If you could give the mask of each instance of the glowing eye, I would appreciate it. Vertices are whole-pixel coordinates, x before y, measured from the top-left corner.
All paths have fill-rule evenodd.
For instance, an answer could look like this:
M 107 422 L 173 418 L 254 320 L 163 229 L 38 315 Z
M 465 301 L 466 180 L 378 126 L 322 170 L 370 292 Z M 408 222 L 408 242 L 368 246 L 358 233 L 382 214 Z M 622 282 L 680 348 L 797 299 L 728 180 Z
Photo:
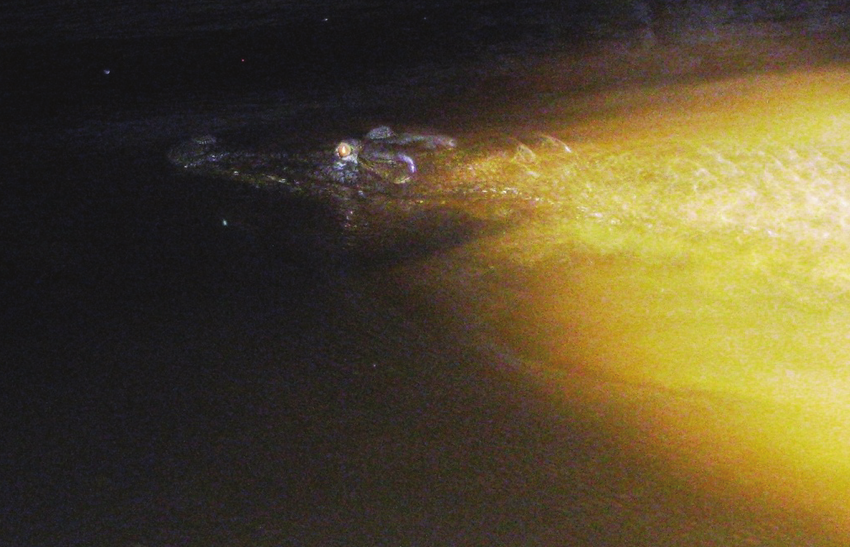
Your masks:
M 351 155 L 353 151 L 351 145 L 346 142 L 340 142 L 337 147 L 336 150 L 337 155 L 341 158 L 347 157 Z

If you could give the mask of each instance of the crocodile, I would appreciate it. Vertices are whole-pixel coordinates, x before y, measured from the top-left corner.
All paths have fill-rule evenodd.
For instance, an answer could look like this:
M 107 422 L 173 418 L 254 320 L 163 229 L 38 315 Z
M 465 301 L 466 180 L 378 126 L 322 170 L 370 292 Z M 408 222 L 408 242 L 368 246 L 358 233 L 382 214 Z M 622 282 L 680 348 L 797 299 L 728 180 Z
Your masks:
M 229 145 L 210 135 L 194 137 L 172 148 L 168 154 L 171 163 L 190 173 L 233 180 L 264 191 L 249 199 L 250 205 L 234 202 L 228 214 L 250 218 L 249 223 L 278 228 L 293 218 L 308 219 L 306 223 L 325 223 L 321 233 L 329 234 L 341 228 L 347 246 L 357 247 L 366 242 L 365 248 L 430 246 L 434 242 L 456 242 L 487 229 L 508 225 L 525 216 L 534 202 L 525 198 L 503 183 L 505 174 L 477 169 L 473 164 L 479 156 L 472 148 L 460 150 L 456 139 L 439 133 L 397 132 L 386 126 L 378 126 L 359 138 L 346 138 L 333 144 L 301 150 L 257 149 Z M 493 154 L 492 142 L 488 141 L 482 158 Z M 272 228 L 272 233 L 281 234 L 287 232 Z
M 427 162 L 430 156 L 455 149 L 458 144 L 455 139 L 446 135 L 396 132 L 387 126 L 378 126 L 360 138 L 349 138 L 338 142 L 336 146 L 304 151 L 261 151 L 227 147 L 212 135 L 195 136 L 171 149 L 167 155 L 171 163 L 194 173 L 224 177 L 262 187 L 273 186 L 292 191 L 306 193 L 340 192 L 348 189 L 360 192 L 390 191 L 416 182 L 421 162 Z

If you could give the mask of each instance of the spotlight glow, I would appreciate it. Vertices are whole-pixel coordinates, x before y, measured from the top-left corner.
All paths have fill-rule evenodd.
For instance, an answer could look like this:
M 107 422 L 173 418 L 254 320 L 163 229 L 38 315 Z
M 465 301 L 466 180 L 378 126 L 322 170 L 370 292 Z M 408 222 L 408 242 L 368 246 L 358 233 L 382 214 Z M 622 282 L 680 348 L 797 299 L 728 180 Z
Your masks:
M 515 157 L 489 157 L 466 170 L 501 174 L 518 192 L 543 196 L 539 203 L 549 212 L 540 221 L 454 251 L 424 269 L 444 291 L 448 272 L 455 272 L 445 306 L 488 327 L 542 389 L 571 412 L 594 417 L 621 440 L 626 450 L 663 461 L 671 473 L 704 492 L 756 511 L 795 517 L 841 541 L 850 535 L 850 260 L 850 73 L 838 68 L 743 77 L 724 81 L 614 93 L 586 100 L 607 117 L 563 123 L 549 143 L 521 148 Z

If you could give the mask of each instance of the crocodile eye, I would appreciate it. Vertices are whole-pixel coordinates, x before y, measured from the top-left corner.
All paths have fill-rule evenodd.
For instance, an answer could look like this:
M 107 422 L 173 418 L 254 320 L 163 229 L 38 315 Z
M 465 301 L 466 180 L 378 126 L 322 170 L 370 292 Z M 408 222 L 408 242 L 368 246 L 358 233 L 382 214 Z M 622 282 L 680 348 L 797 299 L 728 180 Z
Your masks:
M 345 158 L 351 155 L 353 151 L 352 146 L 344 141 L 339 143 L 336 149 L 337 156 L 341 158 Z

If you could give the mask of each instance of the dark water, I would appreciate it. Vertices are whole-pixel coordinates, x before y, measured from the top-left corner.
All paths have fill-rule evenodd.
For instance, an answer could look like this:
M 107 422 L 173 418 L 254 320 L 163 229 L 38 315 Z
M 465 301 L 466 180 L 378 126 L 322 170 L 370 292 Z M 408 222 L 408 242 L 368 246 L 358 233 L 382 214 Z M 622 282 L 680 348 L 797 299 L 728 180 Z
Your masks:
M 164 161 L 167 148 L 191 133 L 232 131 L 258 139 L 316 140 L 361 131 L 375 119 L 414 123 L 438 106 L 424 101 L 419 109 L 403 109 L 391 83 L 396 65 L 429 59 L 375 52 L 364 44 L 311 31 L 282 40 L 256 34 L 220 33 L 181 38 L 141 38 L 11 47 L 4 51 L 4 79 L 18 84 L 4 89 L 2 246 L 4 343 L 3 347 L 0 545 L 365 545 L 474 544 L 493 539 L 519 544 L 551 519 L 538 496 L 545 486 L 533 471 L 534 451 L 548 450 L 532 431 L 539 417 L 495 372 L 500 368 L 439 327 L 436 317 L 414 317 L 389 299 L 372 275 L 398 262 L 475 236 L 470 230 L 417 236 L 413 251 L 389 248 L 376 255 L 343 248 L 327 211 L 284 201 L 270 204 L 250 190 L 178 174 Z M 276 217 L 272 233 L 238 217 L 255 206 Z M 293 46 L 307 40 L 312 55 L 299 58 Z M 586 431 L 579 442 L 602 442 Z
M 544 423 L 534 404 L 501 376 L 504 365 L 440 326 L 439 317 L 413 316 L 390 295 L 404 295 L 405 287 L 379 285 L 377 275 L 394 263 L 412 258 L 405 250 L 353 254 L 337 245 L 332 225 L 318 220 L 327 212 L 278 201 L 274 234 L 233 219 L 232 212 L 267 206 L 257 194 L 225 183 L 177 174 L 165 160 L 166 148 L 195 129 L 228 129 L 280 138 L 283 133 L 266 119 L 284 110 L 267 92 L 261 99 L 228 89 L 206 90 L 207 81 L 185 91 L 168 79 L 162 85 L 178 90 L 172 103 L 154 81 L 134 92 L 131 84 L 109 87 L 94 70 L 69 77 L 67 68 L 51 77 L 27 73 L 33 96 L 17 95 L 22 104 L 16 124 L 6 128 L 3 221 L 3 322 L 8 342 L 3 347 L 2 450 L 3 478 L 0 545 L 469 545 L 493 542 L 521 545 L 538 534 L 549 534 L 559 506 L 573 493 L 549 492 L 535 462 L 553 448 L 549 439 L 567 439 L 579 449 L 608 442 L 579 423 Z M 321 106 L 328 122 L 312 126 L 315 139 L 348 123 L 356 127 L 370 117 L 371 103 Z M 458 244 L 475 233 L 460 230 L 452 240 L 443 234 L 419 235 L 417 257 L 446 245 Z M 311 122 L 295 107 L 291 127 L 308 127 Z M 56 111 L 34 114 L 56 99 Z M 69 56 L 90 54 L 84 46 Z M 52 87 L 67 78 L 69 88 Z
M 373 123 L 430 124 L 449 132 L 501 123 L 483 103 L 479 112 L 456 99 L 459 81 L 442 77 L 465 60 L 438 35 L 387 52 L 368 39 L 311 30 L 282 37 L 258 31 L 20 46 L 4 49 L 4 72 L 17 86 L 4 88 L 2 246 L 4 343 L 2 347 L 0 546 L 220 546 L 611 545 L 816 545 L 782 525 L 778 533 L 669 476 L 658 461 L 624 453 L 617 439 L 594 418 L 552 407 L 527 384 L 511 356 L 465 334 L 476 326 L 459 326 L 391 272 L 394 267 L 473 240 L 485 226 L 423 223 L 375 252 L 373 239 L 354 251 L 335 228 L 331 211 L 268 197 L 227 183 L 178 174 L 164 161 L 167 148 L 191 133 L 229 133 L 252 139 L 317 142 L 362 131 Z M 294 45 L 307 43 L 312 54 L 300 56 Z

